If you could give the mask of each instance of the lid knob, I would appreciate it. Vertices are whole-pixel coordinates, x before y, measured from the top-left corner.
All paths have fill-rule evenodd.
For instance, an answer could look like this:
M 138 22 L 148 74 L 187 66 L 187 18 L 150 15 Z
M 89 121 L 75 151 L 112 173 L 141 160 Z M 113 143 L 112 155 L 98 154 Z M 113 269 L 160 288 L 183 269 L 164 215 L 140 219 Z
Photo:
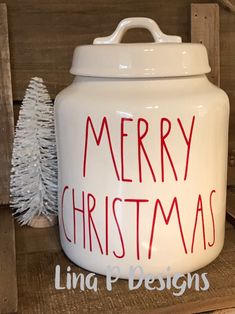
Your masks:
M 162 32 L 159 27 L 155 21 L 149 18 L 138 17 L 135 17 L 131 18 L 127 18 L 120 21 L 117 27 L 113 33 L 109 36 L 105 37 L 102 37 L 94 39 L 93 44 L 116 44 L 120 43 L 121 40 L 126 31 L 133 28 L 144 28 L 150 31 L 156 43 L 167 43 L 165 42 L 174 43 L 178 43 L 182 42 L 182 41 L 181 37 L 177 36 L 167 35 Z

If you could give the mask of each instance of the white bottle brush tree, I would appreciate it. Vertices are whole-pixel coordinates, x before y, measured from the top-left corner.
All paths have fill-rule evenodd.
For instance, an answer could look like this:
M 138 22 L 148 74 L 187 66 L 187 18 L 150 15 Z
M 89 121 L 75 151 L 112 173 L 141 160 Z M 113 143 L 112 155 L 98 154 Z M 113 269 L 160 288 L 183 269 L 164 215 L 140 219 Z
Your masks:
M 47 90 L 41 78 L 36 77 L 31 79 L 21 106 L 14 139 L 12 161 L 12 167 L 10 184 L 11 200 L 11 206 L 18 221 L 23 225 L 28 224 L 33 226 L 37 226 L 36 220 L 41 218 L 45 226 L 45 221 L 50 225 L 57 214 L 57 163 L 54 118 L 54 107 Z

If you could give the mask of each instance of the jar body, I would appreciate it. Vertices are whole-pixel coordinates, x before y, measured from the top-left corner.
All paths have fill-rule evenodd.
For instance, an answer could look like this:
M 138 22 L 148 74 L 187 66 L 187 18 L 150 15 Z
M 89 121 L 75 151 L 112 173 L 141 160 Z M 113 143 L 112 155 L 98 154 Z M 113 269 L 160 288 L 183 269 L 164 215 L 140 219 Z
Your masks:
M 77 77 L 72 84 L 58 95 L 56 101 L 56 128 L 58 152 L 59 180 L 59 214 L 60 236 L 63 250 L 72 261 L 85 269 L 105 275 L 108 266 L 119 266 L 120 278 L 128 278 L 131 266 L 141 266 L 144 273 L 163 274 L 187 273 L 203 267 L 217 257 L 223 246 L 225 225 L 228 126 L 229 106 L 228 99 L 225 93 L 213 85 L 203 76 L 157 79 L 113 79 Z

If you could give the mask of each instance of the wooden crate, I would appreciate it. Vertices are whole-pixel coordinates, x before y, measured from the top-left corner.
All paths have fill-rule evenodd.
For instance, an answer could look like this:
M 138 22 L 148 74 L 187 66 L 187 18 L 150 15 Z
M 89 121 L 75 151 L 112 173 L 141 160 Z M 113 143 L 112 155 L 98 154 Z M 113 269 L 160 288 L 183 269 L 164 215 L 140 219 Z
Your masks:
M 12 77 L 16 115 L 26 87 L 30 78 L 36 75 L 44 78 L 52 97 L 71 82 L 72 77 L 68 72 L 71 62 L 74 47 L 81 44 L 90 44 L 95 37 L 104 36 L 111 33 L 121 19 L 128 16 L 147 16 L 156 20 L 166 33 L 180 35 L 184 41 L 190 41 L 190 0 L 176 0 L 167 4 L 165 0 L 154 1 L 150 0 L 143 1 L 129 0 L 104 0 L 38 1 L 24 0 L 20 1 L 6 0 L 8 7 L 9 17 L 10 46 L 12 65 Z M 70 263 L 60 250 L 57 228 L 38 230 L 27 228 L 17 229 L 17 263 L 19 295 L 19 313 L 36 313 L 119 312 L 135 312 L 139 311 L 169 313 L 174 312 L 183 313 L 189 311 L 204 311 L 234 306 L 235 293 L 234 274 L 234 244 L 235 240 L 234 229 L 228 224 L 225 247 L 221 256 L 212 264 L 202 271 L 208 271 L 211 275 L 212 290 L 204 294 L 186 293 L 183 298 L 173 298 L 168 291 L 161 296 L 155 293 L 149 294 L 143 289 L 129 294 L 123 281 L 117 284 L 113 295 L 109 294 L 104 288 L 104 278 L 100 276 L 101 290 L 97 293 L 74 291 L 54 291 L 53 273 L 55 265 L 59 263 L 64 267 Z M 207 14 L 207 20 L 192 35 L 194 41 L 201 41 L 202 34 L 207 40 L 203 42 L 210 47 L 209 54 L 213 70 L 211 80 L 222 87 L 229 95 L 231 103 L 230 141 L 230 158 L 228 182 L 230 186 L 235 185 L 235 170 L 233 160 L 235 148 L 235 53 L 235 16 L 224 8 L 220 8 L 220 55 L 218 49 L 218 6 L 214 6 L 213 14 Z M 16 308 L 16 288 L 14 264 L 14 230 L 9 208 L 3 207 L 0 211 L 0 229 L 4 236 L 0 235 L 0 312 L 14 312 Z M 10 87 L 7 83 L 7 100 L 8 107 L 4 107 L 5 112 L 8 116 L 7 121 L 8 134 L 7 139 L 9 144 L 12 140 L 12 129 L 13 124 Z M 129 31 L 123 41 L 146 41 L 150 39 L 149 34 L 143 30 Z M 9 159 L 11 148 L 10 144 L 6 151 L 5 180 L 0 181 L 9 188 Z M 191 8 L 194 15 L 196 9 L 202 20 L 205 16 L 198 4 L 205 1 L 199 1 Z M 7 73 L 9 79 L 9 62 L 5 62 L 3 71 Z M 208 31 L 217 30 L 212 40 L 208 38 Z M 208 19 L 215 21 L 215 28 L 208 28 Z M 0 48 L 4 48 L 5 54 L 9 60 L 9 55 L 4 44 Z M 4 20 L 0 13 L 0 30 Z M 85 272 L 77 267 L 72 266 L 74 270 Z M 4 194 L 8 196 L 4 203 L 9 201 L 9 193 Z M 203 7 L 209 9 L 211 3 Z M 191 23 L 195 23 L 195 19 L 191 19 Z M 201 31 L 203 26 L 206 32 Z
M 9 187 L 10 165 L 13 135 L 13 111 L 11 82 L 10 63 L 8 37 L 7 8 L 5 4 L 0 4 L 0 205 L 9 203 Z M 15 248 L 15 237 L 14 222 L 10 210 L 4 206 L 0 206 L 0 289 L 0 313 L 11 312 L 15 312 L 17 309 L 17 294 L 16 271 Z

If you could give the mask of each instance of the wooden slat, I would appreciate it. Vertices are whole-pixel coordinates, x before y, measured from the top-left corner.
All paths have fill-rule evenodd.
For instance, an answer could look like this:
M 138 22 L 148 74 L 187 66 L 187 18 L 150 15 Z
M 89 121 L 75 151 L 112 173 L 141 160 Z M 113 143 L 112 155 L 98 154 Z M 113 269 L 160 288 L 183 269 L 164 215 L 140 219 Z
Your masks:
M 217 310 L 212 313 L 214 314 L 234 314 L 235 312 L 235 308 L 231 308 L 229 309 Z
M 220 44 L 221 78 L 221 86 L 227 93 L 229 97 L 230 101 L 230 136 L 229 140 L 230 144 L 230 148 L 235 150 L 235 52 L 235 14 L 233 14 L 227 9 L 221 6 L 220 9 Z M 235 166 L 234 168 L 230 168 L 228 173 L 235 179 Z M 235 4 L 235 0 L 231 0 L 232 3 Z M 233 181 L 235 185 L 235 180 L 233 180 Z
M 227 178 L 228 183 L 227 202 L 227 218 L 235 227 L 235 144 L 234 142 L 230 142 L 229 148 L 228 163 L 228 180 Z
M 12 213 L 7 206 L 0 208 L 0 313 L 11 313 L 17 311 L 17 291 L 16 268 L 15 240 L 14 223 L 12 216 Z
M 221 68 L 221 86 L 227 93 L 229 97 L 230 101 L 230 121 L 229 130 L 230 128 L 229 137 L 229 141 L 228 174 L 228 186 L 235 186 L 235 166 L 233 160 L 235 157 L 235 52 L 235 14 L 233 14 L 228 10 L 222 7 L 220 9 L 220 46 Z M 235 4 L 235 0 L 230 1 Z
M 12 95 L 10 66 L 10 62 L 8 36 L 7 11 L 5 4 L 0 4 L 0 204 L 7 204 L 9 201 L 9 184 L 10 162 L 12 146 L 13 132 L 13 118 Z
M 16 239 L 17 237 L 16 246 L 17 254 L 21 254 L 39 252 L 46 252 L 61 251 L 61 247 L 59 241 L 58 226 L 49 227 L 46 230 L 42 229 L 34 229 L 34 231 L 31 227 L 25 226 L 21 227 L 18 223 L 15 223 L 16 227 Z
M 220 53 L 219 30 L 219 8 L 218 4 L 191 4 L 191 41 L 197 43 L 201 43 L 205 45 L 208 51 L 209 61 L 211 67 L 211 71 L 208 75 L 209 80 L 213 83 L 218 86 L 220 85 Z
M 200 42 L 204 44 L 208 51 L 209 61 L 212 71 L 207 75 L 211 82 L 219 86 L 220 84 L 220 46 L 221 48 L 221 88 L 225 89 L 230 99 L 230 130 L 229 138 L 228 179 L 228 185 L 235 185 L 235 166 L 233 163 L 235 148 L 235 95 L 234 91 L 235 83 L 235 53 L 234 55 L 235 47 L 235 16 L 224 9 L 221 9 L 221 36 L 219 36 L 220 29 L 219 16 L 219 6 L 216 4 L 195 4 L 197 3 L 191 5 L 191 36 L 192 42 Z
M 170 5 L 166 5 L 166 0 L 160 0 L 156 1 L 150 0 L 141 1 L 131 0 L 104 0 L 100 1 L 94 0 L 59 0 L 41 1 L 23 0 L 19 1 L 11 0 L 5 0 L 8 6 L 9 16 L 9 22 L 11 57 L 13 80 L 13 92 L 14 100 L 22 100 L 27 85 L 30 78 L 36 75 L 43 77 L 52 98 L 63 88 L 69 84 L 73 77 L 69 73 L 74 48 L 78 45 L 85 44 L 91 44 L 94 38 L 107 35 L 114 31 L 119 21 L 124 18 L 131 16 L 144 16 L 155 19 L 164 32 L 182 36 L 183 41 L 190 41 L 190 22 L 189 9 L 191 0 L 175 0 Z M 128 32 L 124 41 L 147 41 L 152 39 L 146 31 L 136 30 Z
M 235 2 L 234 4 L 233 0 L 219 0 L 220 3 L 231 12 L 234 14 L 235 14 Z
M 210 283 L 210 288 L 206 291 L 196 291 L 193 289 L 186 290 L 184 294 L 180 297 L 176 297 L 172 295 L 172 290 L 154 291 L 149 291 L 143 287 L 129 292 L 127 280 L 118 280 L 113 286 L 112 292 L 107 291 L 105 284 L 105 278 L 102 276 L 97 276 L 99 290 L 96 292 L 87 290 L 81 291 L 79 286 L 74 290 L 55 290 L 54 283 L 54 274 L 56 265 L 61 265 L 61 284 L 65 284 L 67 266 L 71 266 L 73 272 L 87 274 L 87 272 L 71 263 L 69 260 L 60 250 L 56 251 L 53 245 L 48 243 L 43 251 L 38 241 L 39 252 L 36 252 L 36 243 L 32 252 L 27 252 L 20 246 L 24 246 L 24 242 L 20 241 L 20 232 L 25 233 L 24 229 L 17 229 L 17 241 L 19 240 L 17 247 L 21 252 L 17 257 L 18 284 L 19 290 L 19 312 L 24 314 L 49 313 L 128 313 L 138 313 L 142 312 L 147 313 L 195 313 L 226 308 L 235 307 L 235 229 L 230 226 L 226 230 L 225 244 L 222 252 L 218 258 L 206 267 L 198 271 L 199 274 L 206 272 Z M 56 228 L 42 229 L 46 240 L 53 231 L 57 237 Z M 35 238 L 34 234 L 37 230 L 27 227 L 28 232 L 27 237 L 31 238 Z M 55 237 L 51 237 L 51 241 L 55 241 Z
M 229 188 L 227 194 L 227 211 L 228 215 L 227 219 L 235 226 L 235 188 Z
M 228 179 L 227 179 L 229 187 L 230 186 L 234 186 L 235 188 L 235 140 L 234 142 L 230 141 L 229 145 L 228 156 Z
M 227 177 L 228 186 L 235 186 L 235 166 L 231 167 L 229 165 L 228 170 L 228 179 Z
M 235 228 L 234 227 L 231 223 L 230 224 L 227 220 L 225 226 L 226 230 L 229 229 Z

